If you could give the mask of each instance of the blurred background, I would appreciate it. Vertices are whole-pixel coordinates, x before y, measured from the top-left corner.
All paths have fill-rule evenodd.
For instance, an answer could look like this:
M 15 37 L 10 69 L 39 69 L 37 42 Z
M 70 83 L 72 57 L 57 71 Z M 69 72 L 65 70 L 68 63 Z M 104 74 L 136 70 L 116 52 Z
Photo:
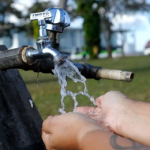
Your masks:
M 102 80 L 98 81 L 94 80 L 87 80 L 87 85 L 90 95 L 96 97 L 105 93 L 111 90 L 117 90 L 122 92 L 127 95 L 132 99 L 146 101 L 150 101 L 150 33 L 150 0 L 24 0 L 0 0 L 0 45 L 6 45 L 8 49 L 11 49 L 19 47 L 23 45 L 31 45 L 36 48 L 36 43 L 38 36 L 38 25 L 37 21 L 30 21 L 30 14 L 36 12 L 40 12 L 50 7 L 59 7 L 64 9 L 69 13 L 71 20 L 71 24 L 63 33 L 59 34 L 58 41 L 60 45 L 59 47 L 59 51 L 67 54 L 70 59 L 76 61 L 84 61 L 97 66 L 102 66 L 103 68 L 124 70 L 133 71 L 135 74 L 134 82 L 128 83 L 118 81 Z M 22 76 L 32 97 L 38 108 L 43 118 L 46 118 L 49 114 L 53 115 L 58 113 L 58 108 L 60 108 L 60 87 L 56 79 L 53 75 L 40 73 L 38 80 L 37 78 L 37 74 L 31 71 L 27 71 L 19 70 Z M 79 91 L 83 90 L 83 85 L 78 83 L 74 83 L 69 79 L 67 89 L 74 91 Z M 79 105 L 92 106 L 88 98 L 82 96 L 78 96 Z M 66 97 L 65 102 L 67 107 L 67 111 L 71 111 L 73 108 L 73 101 L 70 97 Z M 40 82 L 39 86 L 37 90 L 37 80 Z

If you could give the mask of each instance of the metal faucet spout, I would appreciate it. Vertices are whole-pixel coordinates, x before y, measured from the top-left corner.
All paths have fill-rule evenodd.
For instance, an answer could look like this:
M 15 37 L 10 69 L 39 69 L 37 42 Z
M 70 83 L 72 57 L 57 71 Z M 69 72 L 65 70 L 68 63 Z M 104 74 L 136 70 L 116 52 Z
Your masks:
M 42 52 L 44 56 L 48 56 L 49 55 L 53 56 L 53 60 L 54 59 L 60 54 L 58 51 L 51 47 L 47 47 L 43 49 Z
M 53 61 L 60 55 L 61 55 L 59 52 L 51 47 L 47 47 L 40 50 L 38 50 L 28 49 L 26 52 L 26 56 L 27 60 L 31 62 L 37 60 L 37 59 L 41 59 L 52 58 L 53 60 Z

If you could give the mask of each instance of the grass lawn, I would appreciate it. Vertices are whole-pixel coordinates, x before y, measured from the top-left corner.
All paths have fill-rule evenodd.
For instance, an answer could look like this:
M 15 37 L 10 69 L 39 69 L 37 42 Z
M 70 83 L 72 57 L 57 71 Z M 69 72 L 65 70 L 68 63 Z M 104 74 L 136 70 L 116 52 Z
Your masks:
M 90 60 L 86 60 L 87 63 L 109 69 L 117 69 L 129 71 L 133 71 L 135 73 L 135 77 L 133 81 L 129 83 L 120 81 L 114 81 L 103 79 L 99 82 L 93 79 L 87 79 L 87 87 L 89 91 L 90 95 L 94 96 L 95 98 L 107 92 L 112 90 L 116 90 L 120 91 L 125 94 L 132 99 L 137 100 L 150 102 L 150 56 L 145 56 L 147 57 L 141 56 L 143 57 L 130 57 L 115 59 Z M 44 74 L 40 73 L 39 76 L 39 87 L 37 90 L 37 74 L 32 71 L 26 71 L 20 70 L 20 72 L 35 103 L 43 119 L 44 119 L 49 115 L 54 115 L 58 114 L 58 108 L 60 108 L 61 107 L 60 102 L 60 86 L 57 82 L 57 78 L 50 74 Z M 75 83 L 70 80 L 68 80 L 67 90 L 68 89 L 72 91 L 78 91 L 83 90 L 83 85 L 79 83 Z M 77 99 L 79 103 L 79 106 L 92 106 L 92 104 L 88 98 L 84 96 L 78 96 Z M 67 111 L 72 111 L 73 107 L 73 101 L 69 96 L 65 98 L 65 102 L 67 109 Z

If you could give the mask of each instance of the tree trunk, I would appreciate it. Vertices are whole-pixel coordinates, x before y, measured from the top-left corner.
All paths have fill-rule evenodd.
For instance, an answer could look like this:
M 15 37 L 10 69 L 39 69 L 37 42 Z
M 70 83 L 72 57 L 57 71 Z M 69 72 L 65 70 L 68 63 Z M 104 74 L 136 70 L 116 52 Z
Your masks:
M 122 57 L 125 57 L 125 52 L 124 48 L 125 48 L 126 37 L 125 33 L 121 33 L 122 37 Z
M 66 6 L 67 0 L 59 0 L 58 8 L 62 8 L 62 9 L 66 10 Z M 59 48 L 59 43 L 58 45 L 59 41 L 59 34 L 57 33 L 55 37 L 56 38 L 54 42 L 54 45 L 56 45 L 56 49 L 58 50 Z M 55 48 L 54 46 L 53 49 L 54 48 Z M 53 33 L 52 32 L 52 34 L 53 34 Z M 56 41 L 57 41 L 57 42 L 56 43 Z
M 109 41 L 107 44 L 108 57 L 108 58 L 112 58 L 112 51 Z
M 111 43 L 110 44 L 111 40 L 111 33 L 110 29 L 107 29 L 106 38 L 106 49 L 108 53 L 108 58 L 112 58 L 112 54 Z
M 102 30 L 104 33 L 104 37 L 106 41 L 106 49 L 108 53 L 108 58 L 112 58 L 112 51 L 110 42 L 111 36 L 111 32 L 112 34 L 111 30 L 111 26 L 108 20 L 106 19 L 108 18 L 102 18 L 102 23 L 101 21 L 102 25 Z
M 58 8 L 66 9 L 66 6 L 67 0 L 59 0 Z

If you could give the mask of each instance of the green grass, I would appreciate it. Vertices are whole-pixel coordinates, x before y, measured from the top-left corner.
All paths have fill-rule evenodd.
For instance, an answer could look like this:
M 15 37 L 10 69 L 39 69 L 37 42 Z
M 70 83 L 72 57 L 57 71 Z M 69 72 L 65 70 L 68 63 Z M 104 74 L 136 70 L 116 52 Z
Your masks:
M 130 83 L 120 81 L 116 81 L 108 80 L 103 79 L 99 82 L 93 79 L 87 79 L 87 87 L 89 91 L 90 95 L 94 96 L 95 98 L 107 92 L 112 90 L 116 90 L 120 91 L 125 94 L 130 98 L 136 100 L 145 101 L 150 102 L 150 56 L 146 57 L 142 56 L 144 57 L 130 57 L 115 59 L 90 60 L 86 61 L 86 62 L 91 64 L 93 65 L 102 66 L 103 68 L 112 69 L 117 69 L 129 71 L 133 71 L 135 74 L 135 79 Z M 54 115 L 58 114 L 58 108 L 60 108 L 61 107 L 60 102 L 60 86 L 57 82 L 57 78 L 50 74 L 44 74 L 40 73 L 39 76 L 39 87 L 37 90 L 37 73 L 35 73 L 31 71 L 26 71 L 20 70 L 20 72 L 35 103 L 43 119 L 44 119 L 49 115 Z M 83 85 L 78 83 L 74 83 L 70 80 L 68 80 L 67 90 L 68 89 L 72 91 L 78 91 L 83 89 Z M 92 106 L 92 104 L 88 98 L 84 96 L 78 96 L 77 99 L 79 103 L 79 106 Z M 69 96 L 65 98 L 65 103 L 67 107 L 67 111 L 71 111 L 73 108 L 73 101 Z

